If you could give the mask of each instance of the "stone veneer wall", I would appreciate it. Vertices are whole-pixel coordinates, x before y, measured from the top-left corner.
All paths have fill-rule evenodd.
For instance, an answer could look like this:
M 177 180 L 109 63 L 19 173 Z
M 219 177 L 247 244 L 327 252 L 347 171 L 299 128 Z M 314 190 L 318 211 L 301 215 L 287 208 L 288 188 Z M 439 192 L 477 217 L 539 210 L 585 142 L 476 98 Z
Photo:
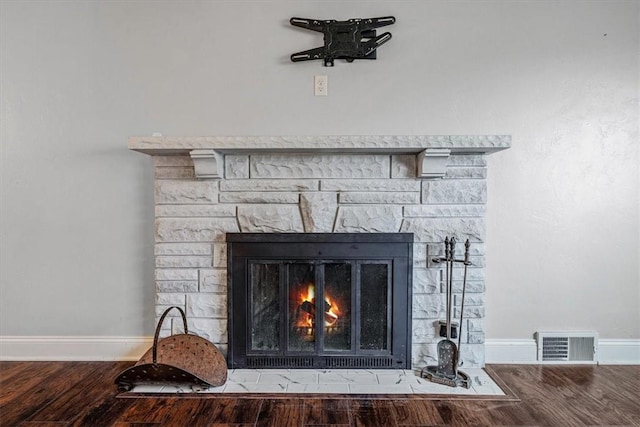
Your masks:
M 153 156 L 155 168 L 155 211 L 156 313 L 157 317 L 170 305 L 185 307 L 191 331 L 210 340 L 226 351 L 227 336 L 226 255 L 225 232 L 414 232 L 412 364 L 416 368 L 437 362 L 435 321 L 445 318 L 445 298 L 442 280 L 442 268 L 426 260 L 441 253 L 444 237 L 454 235 L 461 243 L 468 237 L 471 241 L 471 259 L 473 266 L 469 269 L 464 312 L 462 358 L 467 367 L 484 365 L 484 282 L 486 175 L 485 155 L 450 155 L 445 178 L 438 180 L 421 180 L 416 178 L 416 155 L 368 154 L 226 154 L 224 161 L 224 178 L 219 180 L 199 180 L 195 178 L 192 159 L 187 155 Z M 459 317 L 462 270 L 457 268 L 454 285 L 455 316 Z M 169 333 L 169 322 L 165 322 L 164 336 Z M 460 243 L 457 253 L 461 258 L 464 250 Z M 177 328 L 180 323 L 173 317 L 172 324 Z

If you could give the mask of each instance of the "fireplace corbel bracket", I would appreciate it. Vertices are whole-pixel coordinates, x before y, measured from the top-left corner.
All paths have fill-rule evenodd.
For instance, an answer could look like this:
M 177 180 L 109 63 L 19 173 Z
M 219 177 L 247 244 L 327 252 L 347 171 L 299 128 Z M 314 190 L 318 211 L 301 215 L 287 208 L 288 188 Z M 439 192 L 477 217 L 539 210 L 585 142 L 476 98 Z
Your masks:
M 448 149 L 428 148 L 418 153 L 416 160 L 416 169 L 417 177 L 423 179 L 432 179 L 443 178 L 446 173 L 449 158 L 452 150 Z
M 195 175 L 197 179 L 223 179 L 224 163 L 224 155 L 216 150 L 204 149 L 194 149 L 189 152 L 192 159 L 193 160 Z

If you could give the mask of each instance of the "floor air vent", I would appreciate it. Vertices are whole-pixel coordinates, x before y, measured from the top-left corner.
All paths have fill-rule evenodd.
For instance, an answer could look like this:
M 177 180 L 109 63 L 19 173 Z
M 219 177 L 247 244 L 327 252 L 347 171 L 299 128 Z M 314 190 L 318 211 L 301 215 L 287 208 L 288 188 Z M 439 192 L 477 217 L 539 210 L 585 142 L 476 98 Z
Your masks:
M 538 361 L 545 363 L 569 363 L 576 364 L 581 363 L 588 364 L 597 362 L 597 333 L 593 332 L 536 332 L 538 355 Z

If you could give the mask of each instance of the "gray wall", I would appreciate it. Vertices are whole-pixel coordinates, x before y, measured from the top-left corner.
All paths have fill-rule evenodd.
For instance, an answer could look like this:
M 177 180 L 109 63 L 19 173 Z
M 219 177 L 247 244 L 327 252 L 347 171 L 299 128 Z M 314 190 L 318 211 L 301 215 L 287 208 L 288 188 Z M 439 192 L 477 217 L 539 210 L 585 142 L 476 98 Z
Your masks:
M 150 158 L 127 150 L 127 137 L 161 132 L 165 135 L 352 134 L 513 134 L 513 149 L 489 156 L 487 338 L 530 338 L 533 331 L 549 329 L 596 329 L 603 338 L 640 338 L 639 291 L 638 17 L 639 1 L 266 1 L 1 2 L 2 165 L 1 204 L 0 335 L 140 336 L 153 333 L 153 178 Z M 379 59 L 323 68 L 320 62 L 289 63 L 289 54 L 319 45 L 322 36 L 288 26 L 289 17 L 343 18 L 394 15 L 393 39 L 379 50 Z M 329 97 L 312 96 L 313 74 L 329 75 Z

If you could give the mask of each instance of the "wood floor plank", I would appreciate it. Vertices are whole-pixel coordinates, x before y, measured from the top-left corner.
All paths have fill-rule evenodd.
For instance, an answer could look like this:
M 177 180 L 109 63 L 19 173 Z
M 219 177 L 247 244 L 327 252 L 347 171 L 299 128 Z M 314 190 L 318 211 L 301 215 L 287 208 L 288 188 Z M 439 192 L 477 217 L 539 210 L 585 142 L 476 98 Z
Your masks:
M 12 400 L 23 396 L 51 375 L 67 366 L 64 362 L 56 362 L 46 363 L 40 362 L 35 365 L 27 365 L 28 369 L 18 375 L 10 377 L 1 384 L 0 393 L 0 413 Z M 22 405 L 21 401 L 17 404 Z
M 170 413 L 162 425 L 173 426 L 208 427 L 215 425 L 232 425 L 253 426 L 258 415 L 259 405 L 254 405 L 255 409 L 252 414 L 250 413 L 243 414 L 243 409 L 250 409 L 250 406 L 235 401 L 232 405 L 227 398 L 221 402 L 213 400 L 187 399 L 176 401 L 172 407 Z M 251 420 L 251 423 L 233 423 L 221 422 L 220 420 L 224 418 L 237 421 L 240 420 Z M 232 408 L 233 414 L 222 415 L 226 408 Z
M 347 399 L 305 399 L 303 402 L 303 409 L 304 413 L 303 426 L 309 426 L 340 425 L 350 425 L 349 407 Z
M 360 427 L 394 427 L 398 425 L 392 412 L 389 400 L 373 400 L 363 399 L 350 401 L 350 411 L 352 419 L 352 425 Z
M 65 422 L 47 422 L 49 421 L 41 422 L 33 422 L 27 421 L 22 423 L 17 427 L 64 427 L 69 425 L 69 423 Z
M 42 377 L 40 381 L 32 387 L 24 391 L 21 395 L 17 396 L 1 408 L 1 420 L 4 425 L 17 425 L 25 421 L 29 421 L 33 415 L 44 408 L 63 393 L 74 389 L 85 378 L 98 368 L 97 364 L 89 362 L 62 362 L 62 367 L 56 370 L 49 375 Z
M 119 418 L 132 403 L 132 399 L 118 399 L 114 393 L 101 402 L 94 402 L 94 405 L 87 406 L 81 409 L 75 419 L 70 425 L 72 427 L 109 426 L 119 421 Z M 137 424 L 132 422 L 132 426 Z
M 484 411 L 475 411 L 475 405 L 466 405 L 467 402 L 450 400 L 448 401 L 436 401 L 434 404 L 442 420 L 444 425 L 459 425 L 488 426 L 492 425 L 490 415 Z
M 262 399 L 244 399 L 236 397 L 228 397 L 230 398 L 206 399 L 200 400 L 198 408 L 199 415 L 198 420 L 202 419 L 213 424 L 247 424 L 254 425 L 258 418 L 262 404 Z
M 572 403 L 578 408 L 575 415 L 587 425 L 595 425 L 599 423 L 609 425 L 629 424 L 634 422 L 632 418 L 638 419 L 632 414 L 640 414 L 640 402 L 636 400 L 625 399 L 625 395 L 620 393 L 620 379 L 606 378 L 607 367 L 589 366 L 582 369 L 562 369 L 562 367 L 555 367 L 554 374 L 559 377 L 563 377 L 567 381 L 571 381 L 573 386 L 567 387 L 571 396 L 568 403 Z M 632 393 L 637 386 L 631 383 L 626 390 Z M 624 367 L 621 371 L 626 371 L 634 367 Z M 596 371 L 605 374 L 596 376 Z M 640 392 L 634 394 L 640 398 Z
M 394 400 L 390 402 L 391 410 L 398 426 L 425 426 L 438 425 L 444 423 L 436 407 L 432 401 L 416 400 L 412 399 L 410 400 Z
M 214 424 L 210 424 L 209 427 L 253 427 L 256 425 L 254 424 L 239 424 L 235 423 L 225 424 L 220 424 L 216 423 Z
M 457 409 L 459 411 L 464 411 L 472 414 L 477 413 L 484 414 L 490 425 L 501 426 L 526 425 L 527 426 L 539 425 L 540 423 L 526 411 L 525 407 L 519 402 L 484 401 L 486 402 L 475 402 Z
M 200 410 L 200 401 L 197 399 L 178 399 L 173 402 L 167 415 L 162 424 L 164 425 L 168 425 L 196 427 L 205 427 L 211 425 L 211 421 L 204 412 Z
M 304 412 L 303 401 L 300 399 L 268 399 L 263 401 L 259 415 L 255 425 L 257 427 L 302 427 L 304 420 Z
M 633 425 L 637 422 L 627 412 L 631 412 L 636 405 L 630 395 L 620 394 L 610 397 L 603 395 L 597 383 L 603 379 L 604 370 L 596 366 L 547 366 L 529 365 L 502 369 L 503 379 L 512 383 L 515 391 L 521 399 L 527 402 L 526 407 L 528 414 L 540 424 L 551 425 L 583 426 L 588 425 Z M 621 406 L 628 409 L 623 410 Z
M 573 426 L 584 425 L 584 422 L 577 418 L 573 408 L 567 404 L 567 399 L 571 397 L 566 388 L 569 383 L 565 378 L 557 377 L 551 366 L 542 367 L 537 365 L 533 366 L 526 365 L 499 367 L 497 371 L 504 380 L 510 384 L 514 392 L 522 399 L 527 400 L 526 410 L 527 416 L 539 425 L 560 425 Z M 562 405 L 564 409 L 559 411 L 557 405 Z
M 625 418 L 634 424 L 640 424 L 640 365 L 635 365 L 631 366 L 602 366 L 603 375 L 594 377 L 593 387 L 593 394 L 595 399 L 601 401 L 606 399 L 607 403 L 611 408 L 611 412 L 617 412 L 623 414 Z M 636 396 L 636 399 L 624 398 L 629 395 Z
M 121 422 L 117 422 L 114 424 L 110 426 L 113 427 L 158 427 L 164 425 L 161 423 L 131 423 Z
M 257 399 L 218 398 L 212 399 L 184 398 L 171 396 L 167 398 L 154 397 L 134 399 L 123 399 L 132 402 L 130 407 L 125 410 L 119 418 L 119 422 L 128 423 L 159 423 L 163 425 L 187 425 L 191 427 L 234 424 L 253 426 L 258 418 L 262 401 Z
M 134 399 L 133 403 L 128 407 L 120 417 L 118 421 L 133 423 L 164 423 L 169 416 L 177 399 L 176 397 L 165 397 L 161 398 L 146 398 Z
M 3 362 L 0 366 L 0 386 L 7 381 L 11 381 L 15 375 L 24 375 L 24 372 L 29 370 L 33 368 L 32 362 L 22 361 L 15 361 L 13 362 Z
M 72 422 L 78 415 L 78 409 L 88 404 L 93 405 L 94 402 L 104 399 L 108 395 L 113 394 L 117 388 L 113 382 L 117 375 L 129 366 L 130 362 L 115 362 L 111 363 L 106 363 L 97 368 L 89 375 L 74 387 L 56 398 L 44 408 L 30 418 L 30 421 L 61 421 Z M 112 383 L 109 387 L 105 385 Z

